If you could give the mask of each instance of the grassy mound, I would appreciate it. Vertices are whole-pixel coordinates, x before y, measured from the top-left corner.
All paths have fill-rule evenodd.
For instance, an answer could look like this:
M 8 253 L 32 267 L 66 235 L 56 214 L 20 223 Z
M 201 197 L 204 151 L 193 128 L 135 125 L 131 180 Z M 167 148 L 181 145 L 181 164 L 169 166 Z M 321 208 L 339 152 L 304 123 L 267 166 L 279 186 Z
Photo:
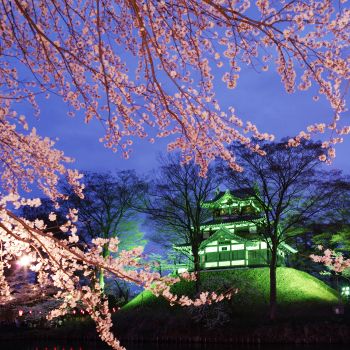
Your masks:
M 114 320 L 118 327 L 119 333 L 126 337 L 144 337 L 148 338 L 155 334 L 161 338 L 171 337 L 176 338 L 197 336 L 201 338 L 225 339 L 229 337 L 253 336 L 273 342 L 293 342 L 296 334 L 302 333 L 304 325 L 311 324 L 317 324 L 314 329 L 319 330 L 319 324 L 331 318 L 333 305 L 338 302 L 336 292 L 321 281 L 307 273 L 290 268 L 277 268 L 277 290 L 278 300 L 277 323 L 270 322 L 268 317 L 269 297 L 269 268 L 264 268 L 206 271 L 201 273 L 201 290 L 221 292 L 233 287 L 240 291 L 232 298 L 210 306 L 188 307 L 170 306 L 168 302 L 161 297 L 157 298 L 148 291 L 141 293 L 127 304 L 115 315 Z M 172 290 L 175 294 L 182 295 L 195 296 L 195 283 L 182 281 L 172 286 Z M 317 337 L 320 336 L 321 331 L 316 331 Z M 300 330 L 294 327 L 299 324 Z M 272 333 L 266 337 L 266 332 Z M 276 335 L 281 338 L 276 340 Z
M 216 271 L 206 271 L 201 273 L 202 289 L 210 291 L 216 291 L 220 292 L 231 287 L 238 288 L 239 292 L 233 298 L 231 304 L 235 312 L 244 313 L 248 313 L 261 311 L 267 308 L 269 300 L 269 268 L 253 268 L 251 269 L 239 269 Z M 288 309 L 295 309 L 309 307 L 334 304 L 337 302 L 337 296 L 334 290 L 321 281 L 307 273 L 290 268 L 282 267 L 277 269 L 277 293 L 278 304 L 282 307 Z M 168 303 L 164 299 L 155 297 L 152 293 L 145 291 L 136 297 L 124 306 L 123 310 L 127 311 L 142 307 L 150 307 L 155 309 L 168 307 Z M 184 294 L 190 296 L 194 296 L 194 283 L 182 281 L 172 287 L 172 292 L 180 295 Z

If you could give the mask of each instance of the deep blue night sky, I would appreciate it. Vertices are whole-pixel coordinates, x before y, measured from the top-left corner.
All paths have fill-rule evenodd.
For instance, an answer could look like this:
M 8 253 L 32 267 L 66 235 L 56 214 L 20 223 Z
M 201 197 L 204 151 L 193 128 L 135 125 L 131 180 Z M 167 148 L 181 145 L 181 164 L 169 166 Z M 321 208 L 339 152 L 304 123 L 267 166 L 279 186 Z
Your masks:
M 331 120 L 332 112 L 327 102 L 322 96 L 318 102 L 314 102 L 312 98 L 314 91 L 302 92 L 298 91 L 294 94 L 287 94 L 280 81 L 280 77 L 270 67 L 271 71 L 264 73 L 259 73 L 250 68 L 243 68 L 238 83 L 238 87 L 234 90 L 226 90 L 218 77 L 217 96 L 224 111 L 230 105 L 235 107 L 238 116 L 245 121 L 250 120 L 257 124 L 260 131 L 273 132 L 277 139 L 287 136 L 293 136 L 310 124 L 317 122 L 327 122 Z M 96 170 L 135 169 L 142 174 L 157 166 L 157 154 L 165 152 L 168 139 L 158 139 L 153 145 L 143 140 L 135 140 L 133 153 L 130 160 L 123 160 L 120 153 L 113 153 L 104 147 L 98 140 L 103 134 L 102 126 L 95 120 L 88 125 L 84 124 L 82 116 L 73 118 L 67 116 L 68 107 L 56 97 L 40 101 L 41 113 L 39 120 L 34 120 L 31 109 L 24 109 L 29 123 L 37 128 L 39 134 L 58 139 L 56 147 L 64 151 L 66 155 L 76 158 L 75 167 L 82 170 Z M 348 153 L 350 149 L 350 137 L 345 137 L 344 143 L 336 146 L 337 156 L 332 166 L 349 173 L 350 169 Z M 343 124 L 349 124 L 349 115 L 344 115 Z
M 287 136 L 294 136 L 311 124 L 320 122 L 329 123 L 332 117 L 332 112 L 327 101 L 322 96 L 318 102 L 314 102 L 312 98 L 315 94 L 315 90 L 290 94 L 286 93 L 280 81 L 280 77 L 271 69 L 265 73 L 259 73 L 250 68 L 242 68 L 241 75 L 236 90 L 227 90 L 221 82 L 221 73 L 217 75 L 217 97 L 223 110 L 227 110 L 228 106 L 234 106 L 238 116 L 245 121 L 249 120 L 255 123 L 261 132 L 269 132 L 275 134 L 277 140 Z M 32 109 L 27 106 L 18 106 L 17 111 L 25 114 L 30 125 L 36 127 L 40 135 L 54 139 L 58 138 L 56 147 L 64 151 L 67 156 L 74 157 L 76 162 L 71 166 L 80 170 L 101 171 L 111 170 L 134 169 L 141 175 L 145 175 L 157 167 L 157 157 L 159 153 L 166 152 L 166 146 L 170 139 L 158 139 L 154 145 L 144 140 L 134 140 L 134 147 L 132 155 L 128 160 L 123 159 L 120 153 L 114 153 L 110 150 L 105 148 L 98 140 L 103 134 L 103 129 L 100 123 L 93 121 L 88 125 L 84 124 L 82 113 L 74 118 L 67 117 L 68 107 L 58 97 L 40 100 L 41 114 L 38 120 L 34 119 Z M 344 138 L 344 143 L 337 145 L 336 150 L 337 156 L 331 168 L 340 168 L 346 173 L 350 174 L 350 164 L 348 154 L 350 150 L 350 135 Z M 163 249 L 154 244 L 148 244 L 147 252 L 159 252 Z M 139 228 L 148 235 L 153 229 L 144 224 Z M 348 113 L 343 118 L 343 124 L 350 124 Z

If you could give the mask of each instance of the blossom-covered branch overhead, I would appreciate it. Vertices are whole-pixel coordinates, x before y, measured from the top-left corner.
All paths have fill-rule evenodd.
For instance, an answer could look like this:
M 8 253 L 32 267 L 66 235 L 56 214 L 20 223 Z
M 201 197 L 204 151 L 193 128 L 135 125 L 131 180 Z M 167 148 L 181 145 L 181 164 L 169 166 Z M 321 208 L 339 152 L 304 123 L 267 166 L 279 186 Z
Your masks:
M 83 197 L 81 174 L 66 167 L 72 160 L 56 149 L 53 140 L 38 135 L 35 129 L 31 129 L 26 118 L 16 110 L 16 103 L 29 103 L 38 115 L 43 96 L 58 95 L 69 107 L 69 115 L 83 114 L 87 123 L 94 118 L 101 122 L 106 131 L 101 141 L 114 151 L 120 150 L 128 158 L 135 138 L 141 138 L 153 143 L 155 132 L 157 137 L 172 136 L 167 150 L 181 150 L 184 163 L 195 160 L 204 176 L 213 158 L 221 157 L 236 171 L 243 170 L 226 147 L 236 140 L 254 152 L 264 154 L 255 140 L 273 140 L 273 135 L 260 131 L 251 121 L 243 121 L 235 112 L 234 106 L 224 111 L 220 106 L 221 101 L 215 93 L 217 84 L 223 83 L 231 90 L 237 86 L 242 66 L 247 65 L 261 71 L 275 68 L 287 93 L 316 87 L 319 95 L 324 95 L 335 113 L 327 120 L 311 126 L 289 141 L 290 146 L 297 146 L 303 138 L 310 138 L 312 133 L 330 131 L 331 137 L 323 145 L 326 151 L 321 161 L 335 156 L 333 145 L 341 141 L 341 135 L 350 133 L 350 127 L 339 124 L 341 116 L 346 110 L 345 99 L 350 75 L 348 54 L 350 39 L 349 31 L 350 11 L 345 0 L 276 1 L 220 0 L 3 0 L 0 4 L 0 164 L 1 172 L 0 193 L 0 303 L 11 297 L 11 290 L 4 277 L 5 270 L 15 258 L 28 255 L 31 262 L 30 268 L 38 272 L 38 283 L 52 285 L 59 290 L 57 296 L 63 303 L 51 316 L 62 315 L 80 299 L 96 322 L 102 339 L 117 349 L 122 347 L 111 333 L 111 316 L 98 284 L 94 279 L 96 269 L 101 269 L 127 281 L 133 282 L 167 298 L 170 302 L 185 305 L 197 305 L 221 300 L 226 295 L 202 293 L 196 300 L 172 295 L 170 286 L 177 278 L 162 278 L 141 262 L 141 250 L 137 249 L 104 259 L 101 254 L 104 244 L 116 252 L 118 241 L 95 240 L 90 247 L 82 246 L 78 239 L 75 224 L 77 213 L 72 209 L 67 215 L 67 222 L 61 228 L 67 238 L 58 241 L 41 220 L 28 221 L 16 216 L 8 209 L 27 205 L 38 206 L 41 201 L 24 199 L 19 195 L 37 185 L 52 200 L 65 199 L 57 188 L 60 177 L 65 176 L 79 196 Z M 55 221 L 55 213 L 50 213 L 48 219 Z M 85 276 L 90 283 L 82 283 Z M 221 82 L 217 82 L 218 71 Z
M 12 115 L 7 101 L 29 100 L 36 107 L 35 96 L 40 93 L 60 95 L 71 107 L 71 115 L 82 109 L 87 123 L 94 117 L 103 122 L 106 132 L 102 141 L 115 151 L 121 148 L 125 157 L 129 156 L 134 136 L 154 141 L 150 128 L 157 129 L 157 137 L 176 136 L 168 145 L 169 150 L 180 149 L 186 162 L 194 158 L 205 174 L 208 162 L 218 156 L 227 160 L 233 169 L 242 170 L 224 146 L 238 139 L 253 150 L 260 151 L 250 137 L 272 139 L 272 135 L 259 132 L 255 125 L 241 120 L 232 107 L 229 111 L 221 111 L 219 98 L 215 94 L 214 70 L 220 69 L 222 81 L 231 89 L 236 87 L 242 66 L 250 65 L 259 70 L 276 69 L 287 92 L 292 93 L 295 89 L 308 90 L 314 83 L 319 94 L 326 96 L 335 114 L 319 126 L 312 126 L 289 142 L 296 146 L 302 138 L 309 138 L 311 133 L 330 129 L 341 135 L 349 132 L 349 128 L 337 124 L 345 108 L 345 95 L 349 73 L 349 11 L 346 1 L 322 1 L 214 0 L 147 1 L 135 0 L 118 1 L 110 0 L 40 0 L 33 3 L 28 0 L 4 0 L 0 6 L 2 41 L 0 63 L 0 79 L 3 89 L 1 100 L 5 116 Z M 332 137 L 328 148 L 340 141 L 340 137 Z

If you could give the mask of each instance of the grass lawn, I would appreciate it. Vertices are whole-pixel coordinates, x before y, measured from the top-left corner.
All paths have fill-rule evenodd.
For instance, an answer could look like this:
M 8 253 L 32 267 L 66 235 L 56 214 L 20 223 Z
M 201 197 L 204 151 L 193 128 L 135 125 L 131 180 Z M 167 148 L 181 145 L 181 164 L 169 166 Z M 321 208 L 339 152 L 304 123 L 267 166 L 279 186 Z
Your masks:
M 280 267 L 277 272 L 278 316 L 277 322 L 270 322 L 267 316 L 269 300 L 269 268 L 259 268 L 207 271 L 201 273 L 202 290 L 221 292 L 233 287 L 240 290 L 232 299 L 211 306 L 193 307 L 189 308 L 169 305 L 167 301 L 146 291 L 138 295 L 113 316 L 116 334 L 125 339 L 165 339 L 182 339 L 195 337 L 213 339 L 217 342 L 237 336 L 238 341 L 252 336 L 262 341 L 281 342 L 329 342 L 330 337 L 341 342 L 350 341 L 350 310 L 348 306 L 344 317 L 335 316 L 332 312 L 332 306 L 338 303 L 336 292 L 321 281 L 307 273 L 290 268 Z M 81 320 L 75 319 L 65 322 L 61 328 L 43 331 L 38 329 L 38 338 L 43 335 L 61 339 L 83 339 L 96 337 L 93 321 L 87 319 Z M 179 295 L 185 294 L 191 296 L 195 294 L 194 283 L 181 281 L 172 287 L 173 292 Z M 30 330 L 28 337 L 36 337 L 35 330 Z M 11 339 L 16 339 L 18 332 L 13 332 Z
M 258 324 L 267 319 L 269 300 L 269 268 L 250 268 L 248 269 L 239 269 L 211 271 L 205 271 L 201 272 L 202 290 L 221 292 L 232 287 L 238 288 L 238 293 L 234 295 L 231 301 L 225 301 L 223 307 L 230 316 L 233 324 Z M 277 271 L 277 289 L 278 311 L 279 320 L 283 321 L 324 319 L 332 314 L 332 306 L 338 303 L 337 293 L 323 282 L 307 273 L 290 268 L 280 267 Z M 122 308 L 119 316 L 140 318 L 136 314 L 145 319 L 164 319 L 165 323 L 169 317 L 176 323 L 175 319 L 180 318 L 184 323 L 188 313 L 184 307 L 170 306 L 168 302 L 161 297 L 158 298 L 148 291 L 144 291 L 137 296 Z M 177 294 L 193 296 L 195 291 L 193 282 L 182 281 L 172 287 L 172 292 Z
M 215 271 L 205 271 L 201 272 L 202 288 L 204 290 L 221 292 L 231 287 L 238 288 L 239 292 L 234 297 L 232 301 L 232 306 L 239 311 L 253 311 L 257 308 L 264 308 L 268 305 L 269 297 L 269 268 L 251 268 L 249 269 L 239 269 Z M 290 268 L 281 267 L 277 269 L 277 286 L 278 304 L 282 307 L 295 307 L 298 305 L 327 305 L 337 303 L 337 292 L 323 282 L 307 273 Z M 148 291 L 143 291 L 122 308 L 125 311 L 141 307 L 148 307 L 163 308 L 169 304 L 162 298 L 158 298 Z M 190 296 L 194 296 L 194 283 L 182 281 L 172 287 L 172 292 L 180 295 L 184 294 Z

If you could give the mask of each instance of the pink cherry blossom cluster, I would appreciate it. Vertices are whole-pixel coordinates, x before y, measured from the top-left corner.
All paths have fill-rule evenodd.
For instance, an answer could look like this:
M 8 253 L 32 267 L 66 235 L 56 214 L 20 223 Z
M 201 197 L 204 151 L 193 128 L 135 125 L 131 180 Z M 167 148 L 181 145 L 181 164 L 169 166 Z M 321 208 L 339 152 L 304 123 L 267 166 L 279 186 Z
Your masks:
M 315 262 L 324 264 L 326 266 L 336 273 L 341 273 L 345 270 L 350 268 L 350 259 L 345 258 L 342 253 L 333 251 L 334 250 L 329 249 L 325 249 L 321 246 L 318 246 L 318 249 L 323 252 L 323 255 L 317 255 L 313 254 L 309 257 Z
M 17 217 L 7 208 L 25 205 L 40 205 L 40 201 L 23 199 L 18 194 L 38 186 L 50 199 L 64 198 L 57 188 L 58 179 L 64 175 L 79 196 L 83 197 L 81 174 L 66 167 L 72 160 L 55 148 L 54 141 L 38 135 L 35 129 L 30 129 L 26 118 L 15 111 L 16 102 L 29 103 L 37 116 L 40 112 L 37 96 L 59 95 L 68 105 L 70 117 L 82 113 L 87 124 L 91 119 L 99 120 L 107 131 L 100 141 L 114 151 L 119 150 L 128 159 L 135 137 L 155 142 L 153 128 L 158 138 L 175 137 L 168 145 L 169 152 L 176 149 L 182 151 L 184 163 L 194 160 L 201 168 L 201 175 L 205 176 L 209 163 L 217 157 L 224 159 L 233 170 L 243 170 L 226 147 L 236 140 L 252 151 L 264 155 L 255 140 L 273 140 L 273 135 L 259 131 L 255 125 L 238 117 L 231 106 L 226 113 L 221 107 L 219 98 L 215 93 L 216 85 L 224 83 L 229 88 L 235 88 L 239 82 L 242 65 L 249 65 L 261 71 L 275 68 L 286 91 L 307 90 L 316 85 L 318 92 L 315 101 L 324 95 L 335 112 L 329 122 L 315 124 L 289 141 L 290 146 L 299 146 L 301 139 L 309 139 L 313 133 L 331 132 L 332 137 L 323 145 L 326 153 L 319 158 L 327 162 L 335 156 L 334 145 L 342 141 L 341 135 L 350 133 L 349 127 L 340 125 L 340 116 L 346 109 L 345 100 L 350 74 L 350 62 L 347 56 L 350 43 L 350 10 L 345 4 L 346 0 L 275 1 L 261 0 L 126 0 L 118 2 L 111 0 L 37 0 L 34 7 L 30 0 L 3 0 L 0 4 L 1 31 L 0 56 L 0 165 L 1 169 L 0 200 L 0 280 L 3 286 L 1 300 L 10 297 L 3 271 L 15 257 L 27 255 L 33 270 L 37 271 L 39 283 L 58 287 L 62 305 L 54 315 L 62 314 L 81 300 L 97 323 L 101 337 L 117 350 L 123 348 L 111 333 L 111 318 L 99 286 L 94 280 L 94 270 L 100 269 L 162 295 L 172 303 L 194 305 L 222 300 L 223 295 L 203 293 L 195 301 L 171 294 L 170 286 L 177 278 L 162 278 L 141 262 L 141 249 L 119 253 L 117 241 L 96 240 L 87 252 L 81 248 L 74 223 L 78 214 L 73 210 L 68 213 L 67 221 L 61 228 L 69 238 L 60 241 L 49 233 L 42 233 L 46 226 L 42 220 L 27 221 Z M 103 259 L 101 254 L 104 244 L 119 255 Z M 92 280 L 90 287 L 81 287 L 80 275 Z M 222 71 L 222 83 L 216 80 L 212 68 Z M 55 213 L 50 213 L 49 220 L 55 220 Z
M 0 165 L 2 176 L 2 189 L 8 193 L 17 194 L 19 190 L 19 187 L 28 192 L 32 189 L 32 185 L 35 184 L 50 198 L 55 199 L 61 196 L 57 189 L 57 184 L 60 176 L 66 176 L 69 182 L 74 188 L 79 196 L 82 188 L 80 183 L 81 175 L 77 172 L 66 168 L 66 164 L 72 161 L 61 152 L 53 148 L 54 142 L 47 138 L 43 138 L 37 135 L 36 130 L 32 129 L 28 134 L 21 133 L 16 126 L 19 120 L 14 112 L 12 112 L 8 106 L 8 100 L 5 100 L 4 105 L 1 105 L 2 100 L 0 96 Z
M 307 132 L 302 131 L 295 137 L 288 140 L 288 145 L 291 147 L 295 147 L 299 146 L 302 139 L 311 140 L 312 134 L 321 133 L 325 133 L 326 129 L 335 130 L 338 135 L 342 135 L 350 133 L 350 127 L 346 126 L 340 129 L 336 129 L 336 124 L 340 117 L 336 117 L 332 123 L 328 126 L 324 123 L 320 123 L 311 125 L 307 127 Z M 327 151 L 319 156 L 319 160 L 328 163 L 326 164 L 331 164 L 332 160 L 336 155 L 336 151 L 334 145 L 344 142 L 342 137 L 331 137 L 326 141 L 322 142 L 322 148 Z
M 4 273 L 4 264 L 1 260 L 0 263 L 0 287 L 1 285 L 0 292 L 0 305 L 2 305 L 11 300 L 11 292 L 10 287 L 5 278 Z
M 138 247 L 128 251 L 118 251 L 118 238 L 107 239 L 99 238 L 94 239 L 88 249 L 79 242 L 74 223 L 76 219 L 76 211 L 72 209 L 68 215 L 68 222 L 65 226 L 68 239 L 57 239 L 50 233 L 43 233 L 46 227 L 42 220 L 29 221 L 18 217 L 1 204 L 0 211 L 0 279 L 1 283 L 0 302 L 5 303 L 11 299 L 11 293 L 4 275 L 4 269 L 18 257 L 25 256 L 30 269 L 37 272 L 37 280 L 41 287 L 53 286 L 57 291 L 55 298 L 61 301 L 58 308 L 50 312 L 49 319 L 63 315 L 76 307 L 79 302 L 95 322 L 101 339 L 115 349 L 123 349 L 119 342 L 111 332 L 112 325 L 111 316 L 107 302 L 96 279 L 96 269 L 103 269 L 104 273 L 113 275 L 126 281 L 131 282 L 167 299 L 172 304 L 178 304 L 184 306 L 218 302 L 225 298 L 230 298 L 234 291 L 230 290 L 220 295 L 213 293 L 202 293 L 198 298 L 193 300 L 185 296 L 179 296 L 171 293 L 170 286 L 179 281 L 180 277 L 161 276 L 157 273 L 151 271 L 151 265 L 144 262 L 142 258 L 142 247 Z M 106 259 L 100 253 L 107 244 L 111 252 L 117 252 L 116 256 L 109 255 Z M 188 280 L 195 280 L 195 275 L 187 272 L 181 278 Z M 6 201 L 18 201 L 18 196 L 10 197 Z M 54 214 L 50 212 L 49 216 L 53 218 Z M 86 283 L 87 278 L 91 283 Z
M 222 157 L 236 170 L 240 169 L 233 155 L 225 153 L 225 145 L 237 141 L 247 144 L 254 151 L 254 139 L 243 137 L 240 127 L 261 139 L 271 139 L 271 135 L 257 132 L 255 126 L 248 127 L 232 122 L 221 111 L 220 104 L 215 94 L 215 79 L 211 65 L 222 69 L 222 79 L 228 88 L 236 88 L 243 63 L 265 71 L 274 65 L 287 92 L 293 92 L 297 88 L 307 91 L 313 84 L 318 86 L 318 93 L 326 97 L 338 117 L 345 109 L 346 82 L 349 78 L 349 61 L 346 54 L 349 47 L 349 32 L 350 12 L 345 0 L 337 1 L 291 1 L 207 0 L 158 1 L 126 0 L 116 4 L 114 0 L 68 0 L 56 1 L 38 0 L 35 7 L 27 0 L 5 0 L 0 4 L 1 30 L 3 39 L 0 57 L 0 80 L 4 93 L 0 96 L 1 125 L 4 133 L 17 135 L 17 139 L 25 138 L 28 149 L 36 160 L 25 158 L 28 167 L 23 186 L 31 181 L 45 155 L 51 164 L 51 177 L 47 185 L 54 186 L 55 179 L 52 173 L 64 171 L 60 166 L 68 160 L 63 154 L 52 149 L 53 143 L 34 134 L 30 137 L 21 135 L 11 127 L 15 124 L 29 128 L 24 116 L 14 116 L 10 105 L 15 101 L 28 101 L 39 114 L 36 96 L 43 93 L 47 98 L 52 93 L 59 95 L 71 106 L 70 115 L 83 111 L 87 123 L 94 117 L 104 125 L 107 133 L 100 140 L 114 151 L 121 150 L 124 157 L 129 158 L 134 137 L 139 137 L 154 142 L 150 129 L 157 128 L 157 137 L 178 135 L 177 140 L 169 144 L 169 150 L 177 148 L 183 152 L 185 160 L 194 159 L 202 168 L 204 174 L 208 163 L 216 157 Z M 131 71 L 130 61 L 135 61 L 135 70 Z M 340 134 L 346 134 L 345 129 L 340 128 Z

